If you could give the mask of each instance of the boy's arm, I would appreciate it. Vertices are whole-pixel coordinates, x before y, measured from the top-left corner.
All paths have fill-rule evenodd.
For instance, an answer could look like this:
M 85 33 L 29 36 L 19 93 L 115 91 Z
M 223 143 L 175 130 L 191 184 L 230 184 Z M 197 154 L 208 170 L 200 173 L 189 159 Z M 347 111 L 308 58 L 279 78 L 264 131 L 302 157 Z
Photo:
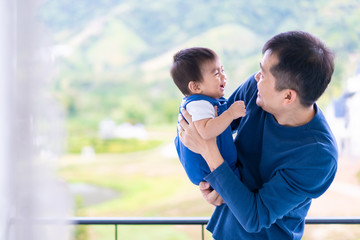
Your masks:
M 246 111 L 245 106 L 243 101 L 236 101 L 225 111 L 219 116 L 218 116 L 214 118 L 209 118 L 196 121 L 194 124 L 199 133 L 202 138 L 206 139 L 210 139 L 216 137 L 222 133 L 229 126 L 233 120 L 246 115 Z

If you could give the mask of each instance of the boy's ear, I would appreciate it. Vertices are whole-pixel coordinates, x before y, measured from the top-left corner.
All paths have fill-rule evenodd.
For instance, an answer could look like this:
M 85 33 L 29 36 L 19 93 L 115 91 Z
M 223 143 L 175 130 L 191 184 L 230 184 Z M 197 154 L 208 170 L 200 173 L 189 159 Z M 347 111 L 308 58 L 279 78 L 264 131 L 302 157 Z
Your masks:
M 192 93 L 200 93 L 201 91 L 200 87 L 198 82 L 192 81 L 190 81 L 188 85 L 188 87 Z

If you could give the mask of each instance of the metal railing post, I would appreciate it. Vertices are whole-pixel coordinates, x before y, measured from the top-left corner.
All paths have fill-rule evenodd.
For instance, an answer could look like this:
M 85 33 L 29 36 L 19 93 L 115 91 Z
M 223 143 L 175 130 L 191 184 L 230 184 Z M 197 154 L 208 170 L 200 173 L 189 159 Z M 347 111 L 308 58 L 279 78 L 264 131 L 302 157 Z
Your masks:
M 118 228 L 117 230 L 118 226 L 119 225 L 115 224 L 115 240 L 119 239 L 117 237 L 118 234 L 117 233 Z
M 200 225 L 202 226 L 202 240 L 206 239 L 204 237 L 204 224 Z

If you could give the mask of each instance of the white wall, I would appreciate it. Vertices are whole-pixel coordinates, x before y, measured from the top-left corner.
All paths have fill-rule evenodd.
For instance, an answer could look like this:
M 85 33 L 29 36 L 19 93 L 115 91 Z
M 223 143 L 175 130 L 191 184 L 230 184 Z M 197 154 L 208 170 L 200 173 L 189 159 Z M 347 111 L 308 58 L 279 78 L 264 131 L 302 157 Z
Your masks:
M 349 134 L 349 149 L 348 149 L 352 155 L 356 157 L 360 157 L 360 75 L 358 75 L 348 79 L 347 84 L 347 90 L 356 93 L 348 100 L 347 104 L 348 108 L 348 116 L 349 120 L 347 129 Z
M 340 154 L 346 155 L 350 157 L 354 157 L 356 158 L 360 157 L 360 92 L 360 74 L 348 79 L 346 82 L 344 92 L 351 93 L 350 97 L 347 97 L 345 102 L 345 115 L 342 117 L 335 117 L 335 105 L 330 105 L 326 112 L 327 119 L 336 138 L 339 146 L 339 150 Z

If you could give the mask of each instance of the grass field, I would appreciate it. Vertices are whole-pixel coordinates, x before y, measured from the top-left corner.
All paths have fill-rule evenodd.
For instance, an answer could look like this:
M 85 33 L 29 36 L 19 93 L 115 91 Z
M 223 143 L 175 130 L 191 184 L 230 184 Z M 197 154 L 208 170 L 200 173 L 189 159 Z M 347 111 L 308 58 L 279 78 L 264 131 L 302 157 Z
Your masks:
M 76 216 L 99 217 L 183 217 L 210 216 L 214 208 L 206 203 L 197 187 L 190 182 L 177 158 L 172 142 L 173 137 L 171 133 L 154 133 L 155 137 L 163 139 L 164 144 L 150 150 L 120 154 L 97 154 L 95 158 L 85 158 L 80 155 L 66 155 L 60 160 L 59 175 L 69 183 L 84 183 L 116 191 L 118 195 L 110 200 L 93 205 L 84 205 L 74 195 L 74 201 L 77 201 Z M 135 240 L 150 240 L 154 239 L 161 240 L 184 240 L 201 239 L 201 226 L 118 226 L 118 239 Z M 343 191 L 339 194 L 331 189 L 322 198 L 315 200 L 309 215 L 316 216 L 348 215 L 343 212 L 332 212 L 341 207 L 345 210 L 348 205 L 354 214 L 358 215 L 353 199 L 342 195 Z M 359 226 L 342 226 L 338 225 L 324 226 L 319 225 L 311 226 L 307 225 L 303 240 L 324 239 L 331 239 L 335 240 L 345 239 L 358 240 Z M 75 240 L 99 240 L 114 239 L 114 226 L 102 226 L 80 227 L 76 230 Z M 350 161 L 340 159 L 340 163 L 345 163 L 340 166 L 337 182 L 358 185 L 358 180 L 353 183 L 348 181 L 350 169 L 353 175 L 359 177 L 359 166 Z M 205 239 L 212 239 L 207 230 Z M 320 205 L 317 201 L 321 201 Z
M 214 208 L 204 201 L 198 188 L 189 181 L 176 155 L 172 142 L 173 137 L 163 134 L 162 139 L 170 138 L 163 145 L 151 150 L 131 153 L 117 154 L 98 154 L 93 158 L 88 159 L 78 155 L 66 155 L 60 160 L 59 175 L 69 183 L 84 183 L 117 191 L 118 196 L 110 200 L 99 204 L 87 206 L 82 205 L 81 196 L 73 197 L 77 203 L 76 216 L 99 217 L 177 217 L 210 216 Z M 201 226 L 119 226 L 118 239 L 177 239 L 181 240 L 200 239 Z M 114 239 L 114 231 L 113 226 L 95 226 L 91 227 L 82 227 L 76 239 L 82 240 L 105 239 Z

